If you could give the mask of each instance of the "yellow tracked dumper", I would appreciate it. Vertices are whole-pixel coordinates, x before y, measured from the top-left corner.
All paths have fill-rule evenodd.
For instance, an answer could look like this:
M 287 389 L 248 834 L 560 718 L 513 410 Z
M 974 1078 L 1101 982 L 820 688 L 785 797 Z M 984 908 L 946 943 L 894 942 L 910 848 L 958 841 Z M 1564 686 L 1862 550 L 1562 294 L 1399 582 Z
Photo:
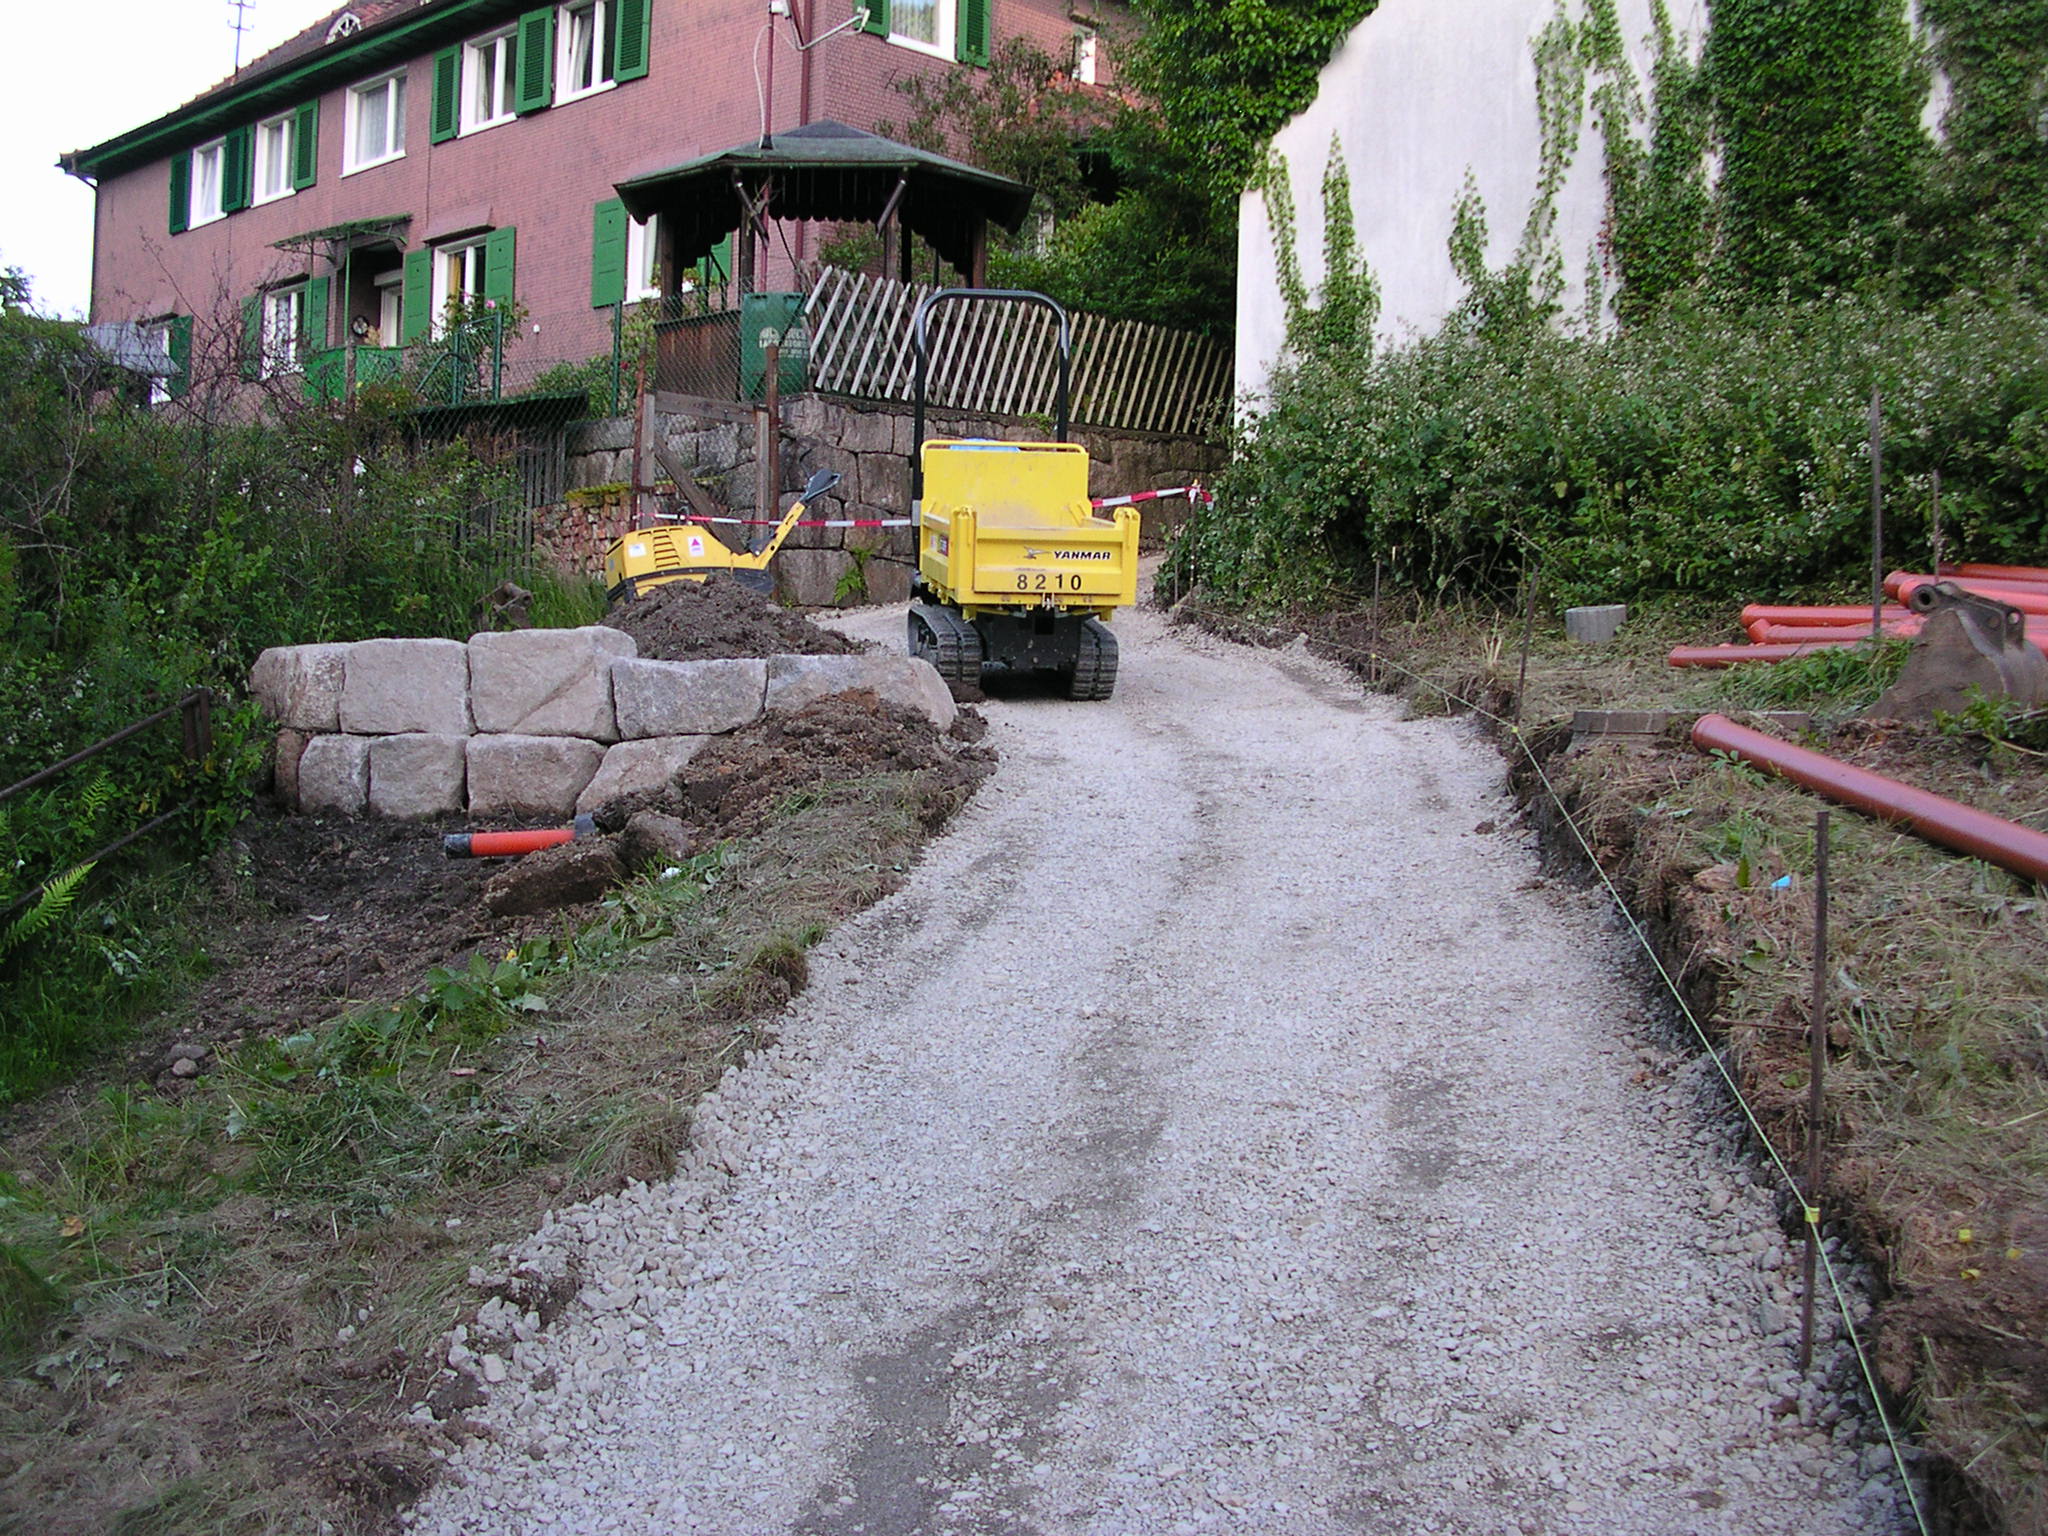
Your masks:
M 1116 608 L 1136 602 L 1140 515 L 1131 506 L 1098 513 L 1088 497 L 1089 459 L 1084 447 L 1067 441 L 1072 336 L 1065 310 L 1045 295 L 1015 290 L 947 289 L 931 294 L 920 303 L 913 324 L 916 382 L 912 479 L 919 562 L 908 621 L 909 651 L 931 662 L 946 680 L 973 684 L 988 669 L 1057 673 L 1071 699 L 1096 700 L 1110 698 L 1118 670 L 1117 641 L 1106 623 Z M 985 300 L 1029 301 L 1049 307 L 1058 318 L 1057 441 L 1046 443 L 924 439 L 930 312 L 941 302 Z

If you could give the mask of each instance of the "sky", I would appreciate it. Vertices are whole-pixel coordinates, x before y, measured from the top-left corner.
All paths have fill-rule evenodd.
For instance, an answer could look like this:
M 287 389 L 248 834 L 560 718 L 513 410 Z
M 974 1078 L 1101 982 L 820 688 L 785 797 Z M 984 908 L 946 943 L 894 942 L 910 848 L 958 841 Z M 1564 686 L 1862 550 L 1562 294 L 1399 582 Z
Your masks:
M 7 7 L 9 55 L 16 61 L 15 83 L 0 95 L 0 267 L 20 267 L 28 275 L 37 310 L 62 317 L 83 317 L 89 302 L 93 192 L 55 167 L 60 153 L 88 147 L 155 119 L 229 75 L 235 66 L 235 7 L 227 0 L 12 0 Z M 250 0 L 242 46 L 244 64 L 337 8 L 342 0 Z

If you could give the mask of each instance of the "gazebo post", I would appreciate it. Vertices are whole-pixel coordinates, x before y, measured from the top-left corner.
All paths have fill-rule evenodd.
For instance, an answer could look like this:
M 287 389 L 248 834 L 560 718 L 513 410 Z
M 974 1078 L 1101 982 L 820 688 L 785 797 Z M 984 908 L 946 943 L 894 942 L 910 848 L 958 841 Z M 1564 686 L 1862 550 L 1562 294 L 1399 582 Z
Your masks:
M 983 288 L 987 287 L 987 222 L 985 218 L 977 218 L 972 225 L 969 283 L 970 288 Z

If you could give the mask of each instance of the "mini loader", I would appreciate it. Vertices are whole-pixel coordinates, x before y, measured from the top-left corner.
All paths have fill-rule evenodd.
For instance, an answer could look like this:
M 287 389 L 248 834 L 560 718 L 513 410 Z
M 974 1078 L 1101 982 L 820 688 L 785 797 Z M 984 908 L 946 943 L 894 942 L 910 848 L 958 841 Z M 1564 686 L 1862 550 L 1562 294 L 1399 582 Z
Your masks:
M 1072 331 L 1065 310 L 1043 294 L 1014 290 L 950 289 L 932 293 L 919 304 L 913 324 L 916 375 L 912 492 L 919 558 L 907 628 L 910 653 L 930 661 L 948 682 L 975 683 L 987 669 L 1042 670 L 1057 674 L 1073 700 L 1107 700 L 1115 687 L 1118 645 L 1106 622 L 1117 608 L 1136 602 L 1140 514 L 1131 506 L 1097 513 L 1088 500 L 1088 452 L 1068 439 Z M 978 300 L 1027 301 L 1049 307 L 1058 318 L 1057 440 L 1051 443 L 925 439 L 930 313 L 942 302 Z
M 822 468 L 812 476 L 801 497 L 790 506 L 766 544 L 758 551 L 739 552 L 728 548 L 707 525 L 684 522 L 634 530 L 609 545 L 603 566 L 603 576 L 609 600 L 632 599 L 643 592 L 675 580 L 702 582 L 717 573 L 731 574 L 745 586 L 763 592 L 772 591 L 772 578 L 766 574 L 769 563 L 814 501 L 833 490 L 842 476 Z

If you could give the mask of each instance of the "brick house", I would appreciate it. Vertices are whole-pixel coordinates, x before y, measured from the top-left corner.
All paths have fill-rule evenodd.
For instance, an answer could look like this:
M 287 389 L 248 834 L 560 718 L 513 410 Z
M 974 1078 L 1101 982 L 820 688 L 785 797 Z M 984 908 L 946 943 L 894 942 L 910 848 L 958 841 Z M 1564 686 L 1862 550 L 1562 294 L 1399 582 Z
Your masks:
M 614 185 L 759 136 L 764 98 L 776 132 L 830 118 L 865 128 L 907 115 L 897 80 L 983 66 L 1006 39 L 1021 36 L 1091 79 L 1095 57 L 1093 0 L 865 0 L 865 11 L 842 0 L 387 0 L 355 0 L 174 112 L 60 161 L 97 188 L 91 319 L 146 327 L 162 337 L 175 366 L 164 392 L 180 394 L 196 358 L 237 357 L 245 377 L 320 372 L 350 343 L 390 349 L 433 335 L 452 301 L 516 301 L 527 355 L 577 362 L 610 348 L 615 305 L 691 282 L 692 269 L 665 258 L 661 227 L 624 219 Z M 798 225 L 783 232 L 755 285 L 767 287 L 808 257 L 811 235 Z

